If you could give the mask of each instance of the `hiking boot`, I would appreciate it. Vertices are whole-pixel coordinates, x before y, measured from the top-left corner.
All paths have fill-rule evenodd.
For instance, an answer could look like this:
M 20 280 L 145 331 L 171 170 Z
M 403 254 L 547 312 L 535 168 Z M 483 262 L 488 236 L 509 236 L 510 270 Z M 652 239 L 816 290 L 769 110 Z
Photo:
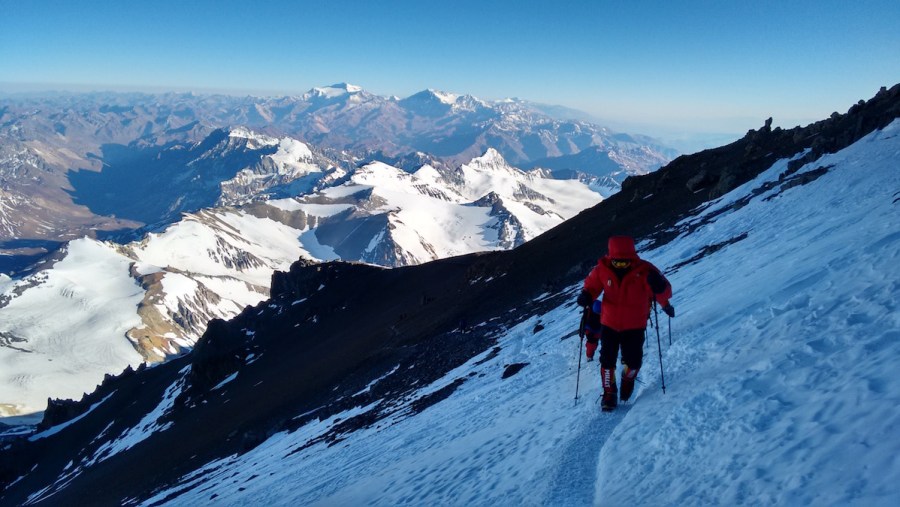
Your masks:
M 617 405 L 617 401 L 618 395 L 615 380 L 615 370 L 613 369 L 601 367 L 601 380 L 604 393 L 602 398 L 601 407 L 603 411 L 612 411 Z
M 594 357 L 597 347 L 597 343 L 593 343 L 589 341 L 586 344 L 586 356 L 588 362 L 593 361 Z
M 602 397 L 601 406 L 602 411 L 611 411 L 615 409 L 617 405 L 617 394 L 615 390 L 607 392 L 605 392 Z
M 621 381 L 621 387 L 620 398 L 623 402 L 628 400 L 632 395 L 635 385 L 635 381 L 639 370 L 629 368 L 627 365 L 623 371 Z

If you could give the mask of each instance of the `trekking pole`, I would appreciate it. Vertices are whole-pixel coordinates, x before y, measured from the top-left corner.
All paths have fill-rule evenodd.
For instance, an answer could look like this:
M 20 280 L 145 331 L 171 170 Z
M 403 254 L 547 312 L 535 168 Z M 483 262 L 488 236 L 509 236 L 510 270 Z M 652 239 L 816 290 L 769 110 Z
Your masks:
M 656 307 L 656 303 L 654 300 L 653 307 L 654 315 L 656 319 L 656 325 L 655 325 L 658 342 L 658 351 L 660 367 L 663 393 L 665 394 L 666 390 L 662 358 L 661 349 L 661 341 L 658 322 L 658 315 Z
M 578 332 L 580 338 L 578 354 L 578 369 L 576 385 L 575 404 L 577 403 L 580 385 L 580 372 L 582 357 L 583 341 L 584 343 L 586 321 L 588 314 L 588 307 L 585 305 L 583 312 Z
M 669 316 L 668 323 L 669 343 L 670 347 L 671 347 L 672 341 L 672 318 L 670 317 Z

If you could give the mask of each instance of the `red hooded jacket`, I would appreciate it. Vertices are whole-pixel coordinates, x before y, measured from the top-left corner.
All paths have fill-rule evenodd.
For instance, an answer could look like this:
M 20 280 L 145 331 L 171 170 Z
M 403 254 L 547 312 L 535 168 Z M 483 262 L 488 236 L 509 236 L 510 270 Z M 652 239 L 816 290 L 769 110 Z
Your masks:
M 672 288 L 668 281 L 654 265 L 639 258 L 636 252 L 633 239 L 626 236 L 614 236 L 609 239 L 609 253 L 599 260 L 584 282 L 584 288 L 595 299 L 603 293 L 601 319 L 601 324 L 617 331 L 621 331 L 646 328 L 653 298 L 662 306 L 668 305 L 672 294 Z M 620 276 L 612 266 L 611 259 L 631 259 L 631 266 Z

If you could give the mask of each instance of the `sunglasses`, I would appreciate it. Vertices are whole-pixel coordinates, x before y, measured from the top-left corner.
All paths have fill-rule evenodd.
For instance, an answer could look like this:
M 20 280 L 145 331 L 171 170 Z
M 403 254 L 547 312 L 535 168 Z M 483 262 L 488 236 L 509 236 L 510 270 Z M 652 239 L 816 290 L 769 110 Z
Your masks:
M 614 268 L 626 268 L 630 266 L 631 262 L 631 260 L 625 259 L 613 259 L 612 258 L 611 263 Z

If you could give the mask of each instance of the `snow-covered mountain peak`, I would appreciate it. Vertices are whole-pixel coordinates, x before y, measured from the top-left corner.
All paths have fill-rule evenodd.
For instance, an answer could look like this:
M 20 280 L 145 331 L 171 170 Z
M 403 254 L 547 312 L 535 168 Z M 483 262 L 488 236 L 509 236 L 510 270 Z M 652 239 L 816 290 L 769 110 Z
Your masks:
M 432 182 L 436 181 L 441 177 L 441 173 L 436 168 L 429 164 L 424 164 L 412 173 L 419 179 L 425 182 Z
M 332 88 L 341 88 L 345 90 L 349 93 L 354 93 L 359 92 L 363 90 L 363 88 L 349 83 L 338 83 L 340 84 L 333 85 Z
M 316 87 L 309 91 L 306 95 L 307 98 L 316 98 L 333 99 L 362 92 L 364 88 L 347 83 L 338 83 L 329 86 L 321 87 Z
M 430 88 L 426 89 L 411 95 L 402 100 L 411 102 L 414 101 L 435 101 L 440 102 L 446 105 L 453 105 L 462 95 Z
M 408 111 L 427 116 L 437 116 L 445 114 L 464 114 L 473 113 L 483 109 L 489 109 L 491 105 L 473 96 L 441 91 L 429 88 L 399 101 Z
M 411 178 L 410 174 L 403 170 L 388 164 L 378 161 L 374 161 L 358 169 L 351 177 L 351 182 L 362 185 L 387 185 L 392 184 L 398 181 L 407 180 Z
M 480 163 L 485 164 L 493 164 L 497 163 L 504 164 L 508 165 L 506 161 L 500 153 L 496 149 L 492 148 L 488 148 L 482 156 L 473 158 L 470 164 L 476 164 Z
M 229 137 L 243 138 L 247 139 L 254 138 L 258 135 L 254 133 L 254 132 L 247 128 L 242 126 L 238 126 L 230 129 L 228 133 Z
M 278 151 L 270 157 L 277 163 L 285 164 L 300 161 L 309 161 L 313 158 L 313 154 L 308 145 L 298 140 L 284 136 L 278 143 Z
M 501 169 L 508 170 L 515 170 L 495 148 L 488 148 L 481 156 L 473 158 L 469 163 L 463 166 L 476 170 L 489 171 Z
M 441 102 L 445 104 L 451 105 L 455 104 L 460 95 L 452 93 L 445 92 L 433 89 L 428 89 L 427 91 Z
M 230 130 L 228 134 L 229 138 L 248 139 L 248 147 L 255 148 L 266 146 L 278 146 L 278 151 L 272 157 L 278 161 L 287 161 L 308 160 L 312 158 L 313 154 L 308 145 L 296 139 L 289 137 L 284 137 L 278 138 L 255 132 L 245 127 L 235 127 Z
M 234 127 L 228 131 L 228 138 L 245 139 L 247 140 L 248 147 L 256 148 L 264 146 L 271 146 L 279 144 L 280 140 L 274 137 L 268 136 L 264 134 L 257 133 L 245 127 Z

